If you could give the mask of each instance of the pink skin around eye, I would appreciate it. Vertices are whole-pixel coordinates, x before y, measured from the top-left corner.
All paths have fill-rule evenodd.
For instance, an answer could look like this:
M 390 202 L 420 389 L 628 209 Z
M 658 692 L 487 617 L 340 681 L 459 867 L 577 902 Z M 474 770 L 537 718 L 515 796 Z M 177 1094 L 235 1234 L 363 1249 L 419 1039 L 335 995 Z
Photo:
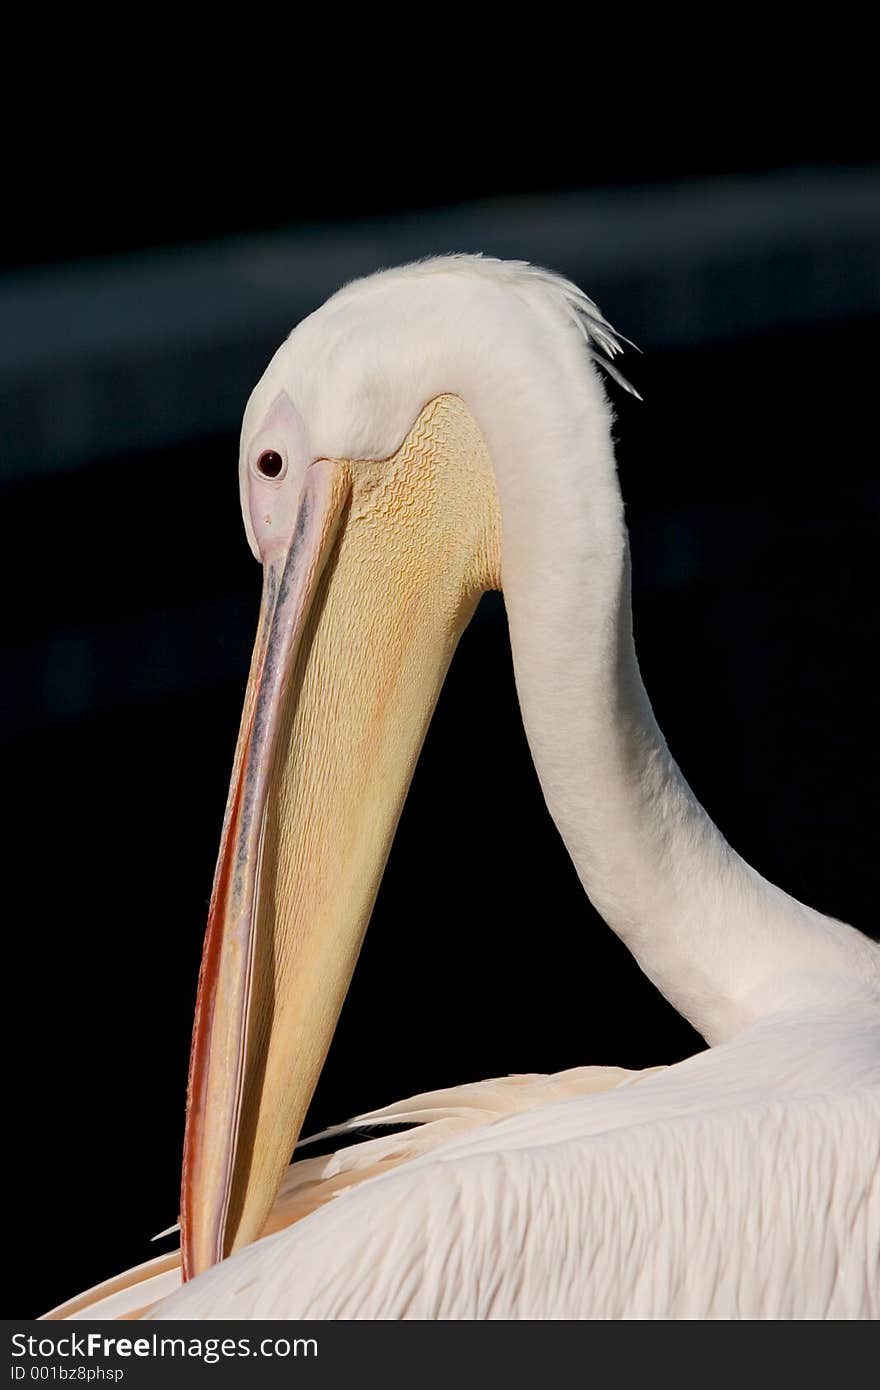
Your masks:
M 282 391 L 267 410 L 258 432 L 252 438 L 247 451 L 247 493 L 253 530 L 261 556 L 265 560 L 278 549 L 289 545 L 295 525 L 307 467 L 310 461 L 305 423 L 286 392 Z M 262 454 L 278 454 L 283 462 L 278 477 L 266 477 L 257 466 Z

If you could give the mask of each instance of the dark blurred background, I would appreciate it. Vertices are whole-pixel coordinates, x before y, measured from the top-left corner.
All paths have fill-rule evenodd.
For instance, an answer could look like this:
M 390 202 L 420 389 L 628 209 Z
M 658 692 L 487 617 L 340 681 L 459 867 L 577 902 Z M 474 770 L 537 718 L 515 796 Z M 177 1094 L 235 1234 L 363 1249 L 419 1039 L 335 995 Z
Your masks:
M 608 138 L 582 149 L 510 145 L 493 125 L 398 155 L 372 128 L 346 156 L 286 138 L 255 167 L 230 140 L 223 168 L 206 175 L 202 151 L 222 138 L 213 126 L 153 127 L 122 157 L 107 144 L 114 108 L 110 95 L 93 132 L 58 121 L 49 165 L 18 149 L 25 190 L 2 231 L 0 382 L 5 605 L 2 752 L 10 837 L 4 875 L 11 1061 L 8 1188 L 16 1254 L 8 1314 L 31 1315 L 158 1250 L 147 1239 L 175 1219 L 189 1037 L 202 935 L 259 596 L 259 573 L 245 543 L 237 499 L 237 429 L 247 395 L 283 335 L 343 280 L 424 254 L 463 249 L 538 260 L 576 279 L 644 353 L 624 362 L 644 405 L 614 389 L 620 467 L 632 539 L 636 636 L 646 683 L 675 756 L 725 835 L 765 874 L 814 906 L 876 932 L 878 764 L 873 686 L 880 508 L 875 440 L 877 335 L 880 324 L 880 167 L 854 131 L 818 143 L 801 122 L 711 142 Z M 350 994 L 307 1129 L 430 1087 L 508 1073 L 604 1062 L 637 1067 L 680 1059 L 702 1043 L 657 995 L 584 899 L 540 796 L 518 715 L 502 600 L 491 596 L 463 640 L 431 728 Z

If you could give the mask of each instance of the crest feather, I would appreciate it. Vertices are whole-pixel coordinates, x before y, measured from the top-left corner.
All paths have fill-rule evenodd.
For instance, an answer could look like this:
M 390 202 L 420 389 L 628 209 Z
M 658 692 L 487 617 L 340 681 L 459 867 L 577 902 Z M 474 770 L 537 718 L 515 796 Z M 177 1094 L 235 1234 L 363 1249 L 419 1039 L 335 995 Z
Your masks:
M 582 337 L 592 360 L 628 393 L 641 400 L 641 396 L 616 365 L 614 359 L 624 351 L 624 344 L 639 351 L 637 345 L 616 330 L 593 300 L 573 282 L 553 271 L 521 260 L 503 260 L 478 253 L 456 253 L 424 259 L 351 282 L 338 292 L 338 298 L 378 280 L 455 273 L 470 274 L 507 283 L 514 291 L 537 291 L 547 297 L 577 329 Z

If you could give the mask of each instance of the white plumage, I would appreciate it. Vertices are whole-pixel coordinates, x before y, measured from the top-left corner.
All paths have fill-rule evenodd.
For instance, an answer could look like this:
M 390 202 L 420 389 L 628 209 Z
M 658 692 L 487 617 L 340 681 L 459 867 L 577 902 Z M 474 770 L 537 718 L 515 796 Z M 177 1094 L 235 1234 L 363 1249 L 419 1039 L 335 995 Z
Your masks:
M 845 1020 L 833 1012 L 783 1015 L 754 1026 L 737 1039 L 631 1086 L 543 1107 L 477 1130 L 339 1198 L 292 1228 L 247 1248 L 169 1297 L 155 1315 L 162 1318 L 708 1318 L 867 1318 L 880 1316 L 880 1033 L 875 1010 L 866 1007 Z
M 418 1318 L 877 1317 L 880 1313 L 880 952 L 867 937 L 793 900 L 754 871 L 725 842 L 685 783 L 653 718 L 632 647 L 626 536 L 610 436 L 610 411 L 589 357 L 615 356 L 619 340 L 594 305 L 567 281 L 524 265 L 456 256 L 384 273 L 345 288 L 298 328 L 276 355 L 247 406 L 241 454 L 281 388 L 304 420 L 311 458 L 382 459 L 394 453 L 425 403 L 445 393 L 460 397 L 480 426 L 493 464 L 501 513 L 502 569 L 518 692 L 529 742 L 545 797 L 589 896 L 659 988 L 714 1046 L 684 1063 L 641 1076 L 589 1068 L 553 1083 L 530 1080 L 516 1105 L 516 1084 L 490 1083 L 404 1107 L 425 1128 L 293 1168 L 275 1213 L 279 1221 L 319 1200 L 318 1209 L 210 1269 L 157 1305 L 152 1317 Z M 171 1271 L 137 1304 L 131 1292 L 102 1310 L 108 1317 L 147 1303 L 178 1277 Z

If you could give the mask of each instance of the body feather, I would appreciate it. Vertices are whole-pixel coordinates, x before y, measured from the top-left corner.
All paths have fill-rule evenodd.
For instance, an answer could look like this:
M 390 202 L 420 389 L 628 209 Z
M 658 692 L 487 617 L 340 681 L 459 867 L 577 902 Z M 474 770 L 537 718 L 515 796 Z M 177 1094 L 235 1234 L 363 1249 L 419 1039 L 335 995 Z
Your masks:
M 868 1000 L 844 1017 L 837 1011 L 780 1015 L 757 1024 L 732 1041 L 632 1084 L 559 1099 L 466 1132 L 339 1197 L 296 1225 L 247 1248 L 166 1299 L 151 1313 L 153 1318 L 579 1318 L 871 1318 L 880 1316 L 880 1024 Z
M 303 1158 L 290 1164 L 265 1227 L 265 1235 L 283 1232 L 330 1201 L 374 1177 L 411 1162 L 478 1127 L 490 1126 L 502 1119 L 565 1098 L 596 1093 L 645 1079 L 659 1069 L 635 1071 L 612 1067 L 582 1067 L 553 1075 L 531 1074 L 510 1076 L 426 1093 L 363 1114 L 300 1142 L 298 1149 L 332 1137 L 349 1137 L 368 1129 L 407 1125 L 414 1127 L 402 1133 L 378 1135 L 321 1157 Z M 90 1289 L 43 1315 L 49 1320 L 138 1318 L 181 1285 L 180 1250 L 176 1250 L 141 1264 Z M 174 1233 L 175 1226 L 161 1235 Z

